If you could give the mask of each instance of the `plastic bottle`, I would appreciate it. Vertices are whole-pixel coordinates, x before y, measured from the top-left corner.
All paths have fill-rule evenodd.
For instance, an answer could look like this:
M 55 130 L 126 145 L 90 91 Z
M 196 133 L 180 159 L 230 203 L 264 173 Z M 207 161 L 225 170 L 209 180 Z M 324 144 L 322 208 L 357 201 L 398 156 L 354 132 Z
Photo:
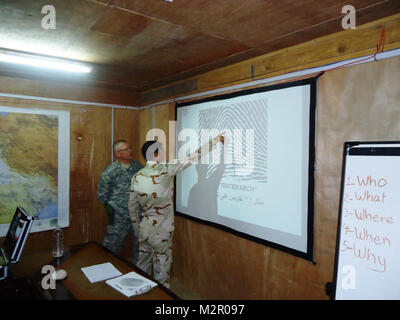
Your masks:
M 64 255 L 63 236 L 63 232 L 60 227 L 60 226 L 57 225 L 56 229 L 53 232 L 53 252 L 52 250 L 53 257 L 58 258 L 63 256 Z

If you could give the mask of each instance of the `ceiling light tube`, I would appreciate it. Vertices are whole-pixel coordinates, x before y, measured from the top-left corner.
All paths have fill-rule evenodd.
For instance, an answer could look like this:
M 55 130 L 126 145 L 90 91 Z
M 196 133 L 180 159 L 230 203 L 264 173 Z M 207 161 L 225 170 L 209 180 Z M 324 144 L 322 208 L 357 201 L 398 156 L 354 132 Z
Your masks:
M 91 72 L 92 68 L 88 66 L 71 62 L 56 60 L 49 58 L 48 59 L 40 57 L 20 55 L 5 53 L 0 53 L 0 62 L 4 62 L 18 64 L 26 65 L 43 68 L 62 71 L 70 72 L 83 73 L 87 73 Z

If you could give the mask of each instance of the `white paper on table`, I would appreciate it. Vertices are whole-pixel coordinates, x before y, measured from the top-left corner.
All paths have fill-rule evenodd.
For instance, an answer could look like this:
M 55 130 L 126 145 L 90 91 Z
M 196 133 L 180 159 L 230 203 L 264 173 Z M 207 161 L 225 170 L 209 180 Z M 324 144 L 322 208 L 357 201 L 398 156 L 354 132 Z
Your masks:
M 122 275 L 122 273 L 118 270 L 109 262 L 105 263 L 81 268 L 82 271 L 86 276 L 91 283 L 102 281 L 116 277 Z

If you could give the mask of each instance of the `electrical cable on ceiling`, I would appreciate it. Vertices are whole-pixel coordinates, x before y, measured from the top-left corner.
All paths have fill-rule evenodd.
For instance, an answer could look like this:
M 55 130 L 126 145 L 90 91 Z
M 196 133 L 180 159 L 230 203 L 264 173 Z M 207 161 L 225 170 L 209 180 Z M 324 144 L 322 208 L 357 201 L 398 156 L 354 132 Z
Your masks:
M 384 50 L 386 38 L 386 31 L 385 26 L 383 26 L 381 32 L 380 41 L 378 46 L 377 44 L 377 49 L 375 53 L 367 57 L 363 58 L 359 60 L 352 61 L 346 64 L 341 65 L 322 71 L 318 73 L 318 77 L 321 76 L 326 73 L 326 72 L 356 64 L 369 60 L 373 58 L 375 62 L 379 60 L 376 59 L 377 54 L 382 53 Z M 302 77 L 292 78 L 291 78 L 281 82 L 278 82 L 281 84 L 291 82 L 295 80 L 299 80 L 307 78 L 314 75 L 306 75 Z M 301 69 L 296 72 L 300 72 L 306 70 L 308 69 Z M 266 78 L 260 78 L 256 80 L 268 79 Z M 292 72 L 281 74 L 284 75 L 291 73 Z M 252 79 L 253 81 L 253 76 Z
M 275 83 L 282 83 L 309 78 L 317 75 L 318 77 L 324 74 L 325 72 L 344 67 L 372 61 L 378 61 L 396 56 L 400 56 L 400 48 L 395 48 L 390 50 L 384 51 L 385 43 L 385 29 L 383 26 L 381 33 L 380 42 L 375 53 L 372 55 L 366 57 L 349 59 L 320 66 L 291 71 L 276 76 L 253 79 L 250 81 L 238 84 L 220 88 L 173 98 L 154 103 L 147 105 L 141 106 L 140 109 L 144 109 L 155 106 L 168 103 L 175 103 L 179 101 L 184 101 L 197 98 L 225 93 L 226 92 L 240 90 L 246 88 Z
M 291 82 L 291 81 L 304 79 L 316 75 L 320 76 L 326 72 L 344 67 L 365 62 L 372 58 L 376 61 L 400 55 L 400 48 L 392 49 L 384 52 L 386 36 L 386 31 L 384 26 L 381 31 L 381 36 L 379 44 L 376 51 L 373 55 L 357 60 L 354 58 L 349 63 L 343 64 L 344 61 L 333 63 L 311 68 L 301 69 L 296 71 L 292 71 L 273 77 L 254 79 L 254 65 L 252 65 L 253 76 L 251 81 L 248 82 L 198 93 L 192 94 L 165 100 L 147 105 L 129 106 L 123 106 L 84 101 L 69 100 L 53 98 L 30 96 L 25 95 L 2 93 L 0 91 L 0 97 L 13 98 L 17 98 L 65 103 L 101 107 L 106 107 L 126 109 L 133 109 L 140 110 L 168 103 L 173 103 L 190 99 L 223 93 L 228 91 L 239 90 L 245 88 L 253 87 L 275 82 L 284 83 L 279 81 Z M 326 68 L 330 65 L 336 65 L 332 68 Z M 376 59 L 378 54 L 380 59 Z
M 325 72 L 348 66 L 357 63 L 362 62 L 368 60 L 372 58 L 376 61 L 376 55 L 384 51 L 385 41 L 385 35 L 386 31 L 384 26 L 381 31 L 381 35 L 379 45 L 377 48 L 376 52 L 372 55 L 367 57 L 360 60 L 354 61 L 347 64 L 342 65 L 337 67 L 325 70 Z

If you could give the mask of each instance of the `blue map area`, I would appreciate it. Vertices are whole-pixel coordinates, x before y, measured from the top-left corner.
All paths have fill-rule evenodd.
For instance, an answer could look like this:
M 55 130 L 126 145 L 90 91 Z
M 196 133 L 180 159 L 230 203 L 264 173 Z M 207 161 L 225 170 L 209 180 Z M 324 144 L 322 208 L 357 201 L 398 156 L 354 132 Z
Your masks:
M 10 182 L 10 169 L 5 162 L 1 159 L 0 160 L 0 185 L 8 185 Z
M 50 202 L 46 204 L 46 205 L 40 212 L 38 216 L 38 219 L 42 219 L 57 218 L 58 216 L 58 204 L 51 202 Z

